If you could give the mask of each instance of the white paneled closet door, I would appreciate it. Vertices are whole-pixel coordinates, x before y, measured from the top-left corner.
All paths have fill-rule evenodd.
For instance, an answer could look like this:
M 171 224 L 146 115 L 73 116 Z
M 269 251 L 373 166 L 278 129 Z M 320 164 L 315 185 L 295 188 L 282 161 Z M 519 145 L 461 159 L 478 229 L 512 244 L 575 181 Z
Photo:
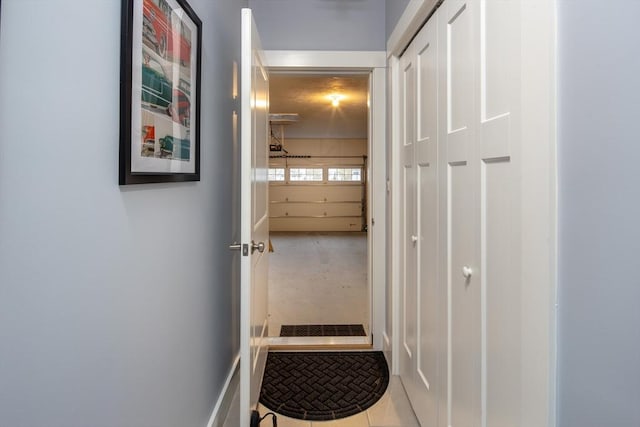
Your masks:
M 441 317 L 445 312 L 439 301 L 442 295 L 438 286 L 438 129 L 437 125 L 438 111 L 437 99 L 438 87 L 438 52 L 437 27 L 432 23 L 428 23 L 421 34 L 414 41 L 415 48 L 417 93 L 416 106 L 416 134 L 414 159 L 416 171 L 417 225 L 418 236 L 417 269 L 418 286 L 416 298 L 417 310 L 417 349 L 413 379 L 416 389 L 415 393 L 423 398 L 415 411 L 424 425 L 435 425 L 437 420 L 438 400 L 439 328 Z
M 401 220 L 403 272 L 400 287 L 400 304 L 401 308 L 400 331 L 400 359 L 401 375 L 407 388 L 413 388 L 414 365 L 417 352 L 417 312 L 418 306 L 416 298 L 418 288 L 417 259 L 418 238 L 417 233 L 415 148 L 416 88 L 416 62 L 411 46 L 400 62 L 400 120 L 402 124 L 401 141 L 401 184 L 402 192 L 401 196 L 402 214 Z
M 478 249 L 481 272 L 479 283 L 481 291 L 480 311 L 481 327 L 481 408 L 479 425 L 495 427 L 524 426 L 534 421 L 523 410 L 523 394 L 522 372 L 528 370 L 521 350 L 522 344 L 538 326 L 530 325 L 524 327 L 522 319 L 523 306 L 529 303 L 522 300 L 523 273 L 521 259 L 522 247 L 521 243 L 522 223 L 521 200 L 531 196 L 519 190 L 522 173 L 520 123 L 519 114 L 521 84 L 520 57 L 520 1 L 484 0 L 476 2 L 477 23 L 474 36 L 477 62 L 475 77 L 476 105 L 474 122 L 477 127 L 474 161 L 477 165 L 476 189 L 479 201 L 477 216 L 480 241 Z M 545 343 L 543 334 L 540 343 Z
M 402 379 L 417 415 L 423 425 L 436 425 L 438 409 L 438 379 L 440 320 L 445 311 L 440 302 L 442 293 L 438 286 L 438 167 L 437 122 L 438 104 L 437 29 L 434 22 L 428 22 L 401 60 L 402 77 L 401 82 L 402 93 L 401 97 L 403 124 L 403 171 L 404 229 L 405 272 L 401 294 L 403 308 L 401 358 Z
M 508 427 L 526 425 L 522 397 L 523 390 L 522 373 L 526 368 L 521 348 L 524 327 L 522 318 L 521 203 L 520 181 L 521 177 L 519 115 L 520 95 L 520 2 L 516 0 L 446 0 L 429 20 L 400 59 L 400 122 L 402 138 L 403 278 L 401 285 L 400 370 L 403 383 L 422 426 L 463 427 Z
M 439 15 L 438 24 L 441 43 L 439 53 L 443 66 L 440 81 L 440 129 L 443 153 L 442 160 L 443 174 L 440 183 L 444 213 L 442 224 L 446 229 L 446 237 L 441 246 L 446 262 L 445 274 L 440 277 L 447 289 L 447 352 L 448 356 L 447 383 L 447 426 L 479 427 L 481 366 L 480 347 L 481 339 L 480 334 L 481 272 L 478 250 L 479 235 L 478 224 L 478 168 L 474 152 L 476 147 L 474 115 L 476 94 L 474 88 L 475 57 L 476 51 L 474 44 L 474 13 L 477 2 L 449 0 L 442 5 Z

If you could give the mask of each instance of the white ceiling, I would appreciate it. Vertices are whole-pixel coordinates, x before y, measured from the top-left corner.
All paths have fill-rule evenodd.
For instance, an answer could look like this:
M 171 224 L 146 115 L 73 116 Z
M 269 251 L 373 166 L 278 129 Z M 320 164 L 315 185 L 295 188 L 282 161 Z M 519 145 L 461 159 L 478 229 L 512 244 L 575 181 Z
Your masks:
M 283 74 L 271 73 L 270 78 L 270 113 L 299 113 L 299 122 L 285 126 L 285 138 L 367 138 L 368 132 L 368 109 L 367 105 L 369 76 L 364 74 Z M 335 94 L 343 96 L 338 107 L 333 107 L 329 95 Z

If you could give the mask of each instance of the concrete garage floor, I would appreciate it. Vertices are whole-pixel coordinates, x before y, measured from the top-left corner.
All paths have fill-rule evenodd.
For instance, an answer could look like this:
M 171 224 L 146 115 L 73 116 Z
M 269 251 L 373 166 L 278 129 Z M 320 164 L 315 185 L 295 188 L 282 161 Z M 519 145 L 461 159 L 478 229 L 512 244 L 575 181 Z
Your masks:
M 368 333 L 369 306 L 367 282 L 367 235 L 363 232 L 271 232 L 271 240 L 274 250 L 269 259 L 269 336 L 279 336 L 281 324 L 362 324 Z

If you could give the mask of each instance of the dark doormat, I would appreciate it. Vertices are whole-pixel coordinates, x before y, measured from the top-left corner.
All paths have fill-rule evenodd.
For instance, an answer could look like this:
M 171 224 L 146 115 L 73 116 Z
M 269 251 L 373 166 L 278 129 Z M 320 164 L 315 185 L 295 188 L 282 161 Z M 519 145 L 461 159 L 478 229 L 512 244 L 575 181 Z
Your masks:
M 341 324 L 319 325 L 308 325 L 281 325 L 280 337 L 291 337 L 340 336 L 366 336 L 363 325 L 359 324 Z
M 338 419 L 359 413 L 370 407 L 382 397 L 388 385 L 389 373 L 387 364 L 382 352 L 276 352 L 268 354 L 260 397 L 260 402 L 274 412 L 292 418 L 316 421 L 322 421 Z

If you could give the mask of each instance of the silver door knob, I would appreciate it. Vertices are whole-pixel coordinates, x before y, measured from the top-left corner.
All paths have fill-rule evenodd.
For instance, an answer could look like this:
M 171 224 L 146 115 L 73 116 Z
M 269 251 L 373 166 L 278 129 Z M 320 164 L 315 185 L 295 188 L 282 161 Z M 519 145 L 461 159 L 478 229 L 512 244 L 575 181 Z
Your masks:
M 463 276 L 467 279 L 471 278 L 473 271 L 470 267 L 466 266 L 463 266 L 462 271 Z
M 414 244 L 415 243 L 418 241 L 418 236 L 414 235 L 411 236 L 411 240 Z
M 251 246 L 251 253 L 252 253 L 256 250 L 258 250 L 258 252 L 263 253 L 265 249 L 265 245 L 264 242 L 254 243 L 256 242 L 252 241 Z

